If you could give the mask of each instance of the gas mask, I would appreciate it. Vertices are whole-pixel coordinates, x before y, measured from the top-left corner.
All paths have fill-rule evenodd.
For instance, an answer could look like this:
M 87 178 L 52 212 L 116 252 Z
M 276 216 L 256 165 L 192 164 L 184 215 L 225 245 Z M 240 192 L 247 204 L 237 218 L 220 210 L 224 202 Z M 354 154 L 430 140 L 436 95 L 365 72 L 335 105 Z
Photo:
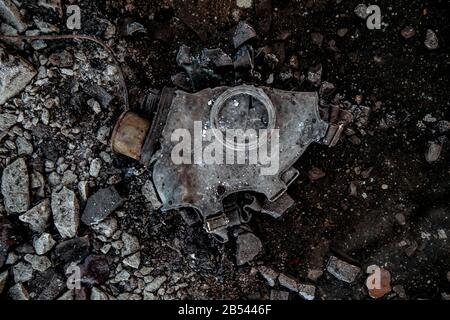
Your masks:
M 149 94 L 143 102 L 144 111 L 139 115 L 131 110 L 122 114 L 113 131 L 111 142 L 113 151 L 138 160 L 151 171 L 154 187 L 161 201 L 163 211 L 172 209 L 191 208 L 201 217 L 206 231 L 212 234 L 221 242 L 227 242 L 229 229 L 249 222 L 253 213 L 263 212 L 278 218 L 295 203 L 286 192 L 290 184 L 298 177 L 299 173 L 293 166 L 311 143 L 320 143 L 331 146 L 336 144 L 346 124 L 351 121 L 351 114 L 333 106 L 321 115 L 319 111 L 319 98 L 316 92 L 293 92 L 249 85 L 226 87 L 208 88 L 193 94 L 165 87 L 159 94 Z

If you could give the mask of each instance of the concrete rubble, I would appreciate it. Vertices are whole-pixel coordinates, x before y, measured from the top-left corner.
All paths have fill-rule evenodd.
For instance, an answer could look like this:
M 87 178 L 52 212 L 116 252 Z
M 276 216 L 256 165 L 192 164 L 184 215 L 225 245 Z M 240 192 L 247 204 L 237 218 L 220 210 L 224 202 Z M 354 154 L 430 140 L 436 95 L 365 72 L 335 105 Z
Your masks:
M 13 1 L 9 0 L 0 0 L 0 17 L 10 25 L 14 27 L 17 31 L 21 33 L 25 31 L 27 28 L 27 26 L 22 17 L 18 7 L 15 5 Z M 0 105 L 2 104 L 0 101 Z
M 258 270 L 262 277 L 266 280 L 268 285 L 272 287 L 276 285 L 279 274 L 278 272 L 270 268 L 263 266 L 262 266 L 258 268 Z
M 433 30 L 429 29 L 428 29 L 426 33 L 426 37 L 424 43 L 428 50 L 435 50 L 439 48 L 439 40 L 436 34 Z
M 331 274 L 338 279 L 345 282 L 350 283 L 354 282 L 362 270 L 358 267 L 348 263 L 332 255 L 328 261 L 326 269 Z
M 54 246 L 56 242 L 51 235 L 51 234 L 48 233 L 44 233 L 34 239 L 33 244 L 35 251 L 38 255 L 43 255 L 50 251 Z
M 64 238 L 72 238 L 76 236 L 78 232 L 80 216 L 79 218 L 80 211 L 79 204 L 75 193 L 71 190 L 65 187 L 64 187 L 59 191 L 53 192 L 51 200 L 51 208 L 52 210 L 54 223 L 60 234 Z
M 49 224 L 49 220 L 51 216 L 50 200 L 46 199 L 41 202 L 20 216 L 19 215 L 19 219 L 23 222 L 29 225 L 30 229 L 38 233 L 41 233 L 45 231 Z
M 1 192 L 4 198 L 6 211 L 13 213 L 22 213 L 28 210 L 30 203 L 29 177 L 26 163 L 24 159 L 20 158 L 5 168 L 2 175 L 1 184 Z
M 17 283 L 9 289 L 9 297 L 13 300 L 29 300 L 29 294 L 25 287 L 24 287 L 22 283 Z
M 123 200 L 114 187 L 110 187 L 106 189 L 102 189 L 98 191 L 89 198 L 86 205 L 81 218 L 82 222 L 89 225 L 97 224 L 102 221 L 107 217 L 114 211 L 122 205 Z
M 426 153 L 425 156 L 425 158 L 428 163 L 432 163 L 438 160 L 441 154 L 442 150 L 442 146 L 440 143 L 430 142 Z
M 9 129 L 17 123 L 17 116 L 13 114 L 3 113 L 1 113 L 0 116 L 0 142 L 7 134 Z
M 130 255 L 140 250 L 140 246 L 139 241 L 137 237 L 128 233 L 124 232 L 123 234 L 122 232 L 122 237 L 123 247 L 121 253 L 123 257 L 129 256 Z
M 97 224 L 95 224 L 91 226 L 93 230 L 97 233 L 106 237 L 107 238 L 111 238 L 115 233 L 118 227 L 118 224 L 116 219 L 112 217 L 109 217 Z
M 37 72 L 31 64 L 19 56 L 15 56 L 5 53 L 0 47 L 0 106 L 6 103 L 6 101 L 20 93 L 31 81 L 36 76 Z
M 239 235 L 236 242 L 237 248 L 236 257 L 237 265 L 243 265 L 251 261 L 261 252 L 262 248 L 262 244 L 259 238 L 258 238 L 252 233 L 244 233 L 246 234 Z

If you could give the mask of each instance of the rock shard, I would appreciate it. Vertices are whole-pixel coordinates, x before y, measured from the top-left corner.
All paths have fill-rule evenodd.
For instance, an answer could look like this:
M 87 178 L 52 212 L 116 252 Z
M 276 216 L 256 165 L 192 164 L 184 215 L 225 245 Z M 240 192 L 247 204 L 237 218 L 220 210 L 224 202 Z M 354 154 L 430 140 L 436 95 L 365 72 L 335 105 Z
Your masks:
M 0 0 L 0 17 L 4 19 L 7 23 L 15 28 L 20 33 L 25 31 L 27 27 L 26 23 L 23 20 L 20 12 L 16 5 L 15 5 L 13 1 L 9 0 Z
M 6 210 L 11 213 L 22 213 L 27 211 L 30 205 L 30 200 L 29 179 L 27 167 L 24 159 L 20 158 L 12 163 L 4 169 L 2 177 L 1 190 L 4 200 Z
M 262 244 L 259 238 L 254 235 L 255 234 L 250 233 L 246 233 L 241 235 L 237 238 L 237 250 L 236 257 L 238 265 L 243 265 L 251 261 L 261 252 L 262 248 Z
M 36 71 L 32 65 L 21 57 L 3 53 L 0 48 L 0 105 L 4 104 L 11 98 L 15 96 L 23 90 L 30 82 L 36 74 Z
M 341 260 L 334 256 L 329 259 L 327 266 L 327 271 L 340 280 L 348 283 L 352 283 L 357 277 L 361 270 L 359 267 L 350 264 L 346 262 Z
M 51 206 L 53 214 L 54 223 L 60 234 L 64 238 L 72 238 L 76 236 L 78 231 L 79 225 L 79 204 L 75 193 L 71 190 L 64 187 L 58 192 L 53 192 L 51 202 Z
M 44 232 L 48 224 L 49 219 L 51 215 L 50 200 L 46 199 L 19 217 L 20 220 L 29 225 L 30 229 L 38 233 Z
M 100 190 L 90 197 L 88 200 L 81 219 L 83 223 L 87 225 L 91 225 L 96 224 L 102 221 L 107 217 L 115 210 L 122 205 L 123 201 L 122 197 L 118 193 L 114 186 L 108 188 Z

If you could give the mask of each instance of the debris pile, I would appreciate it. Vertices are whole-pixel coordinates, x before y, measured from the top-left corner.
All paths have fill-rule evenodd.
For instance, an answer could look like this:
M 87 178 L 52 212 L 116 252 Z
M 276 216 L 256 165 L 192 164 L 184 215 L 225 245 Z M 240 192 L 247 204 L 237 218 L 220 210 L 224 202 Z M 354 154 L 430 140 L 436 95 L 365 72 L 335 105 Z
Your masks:
M 400 22 L 387 15 L 382 32 L 366 29 L 367 5 L 321 1 L 294 1 L 288 4 L 266 0 L 238 0 L 204 9 L 202 1 L 184 1 L 182 5 L 129 0 L 125 9 L 129 20 L 116 14 L 124 9 L 120 1 L 98 2 L 79 0 L 80 5 L 94 12 L 83 11 L 82 29 L 74 33 L 94 35 L 115 53 L 121 69 L 104 47 L 74 39 L 61 40 L 4 38 L 0 41 L 0 299 L 30 300 L 197 299 L 407 299 L 414 298 L 450 300 L 448 254 L 448 165 L 448 74 L 446 65 L 448 46 L 444 38 L 446 7 L 401 0 L 388 11 L 403 18 Z M 161 88 L 168 84 L 192 93 L 208 87 L 240 85 L 246 83 L 297 92 L 317 92 L 323 120 L 329 121 L 344 138 L 332 153 L 319 146 L 295 165 L 296 171 L 285 172 L 285 178 L 300 177 L 277 202 L 245 203 L 255 217 L 247 228 L 235 230 L 236 241 L 223 245 L 204 232 L 197 213 L 188 210 L 159 213 L 162 204 L 154 188 L 154 177 L 138 163 L 112 153 L 109 140 L 113 123 L 126 108 L 122 96 L 121 68 L 127 79 L 133 112 L 157 104 L 157 94 L 147 87 Z M 0 0 L 0 35 L 44 36 L 68 33 L 62 1 L 22 1 Z M 395 12 L 400 5 L 421 7 L 421 16 L 428 16 L 427 25 L 418 24 L 416 11 Z M 79 274 L 81 289 L 71 286 Z M 262 219 L 260 213 L 267 214 L 280 220 Z M 144 92 L 147 98 L 145 106 L 138 106 Z

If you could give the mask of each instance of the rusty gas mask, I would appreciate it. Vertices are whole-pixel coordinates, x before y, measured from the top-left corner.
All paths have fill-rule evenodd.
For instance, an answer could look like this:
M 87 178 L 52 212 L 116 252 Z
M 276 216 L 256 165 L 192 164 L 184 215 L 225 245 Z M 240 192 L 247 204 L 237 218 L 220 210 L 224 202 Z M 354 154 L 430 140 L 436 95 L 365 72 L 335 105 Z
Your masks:
M 129 111 L 122 114 L 115 127 L 111 138 L 112 148 L 116 152 L 138 160 L 151 170 L 154 186 L 163 205 L 161 210 L 191 208 L 201 217 L 206 231 L 213 234 L 220 241 L 228 241 L 228 229 L 249 222 L 253 213 L 262 212 L 278 218 L 295 203 L 286 192 L 289 185 L 298 177 L 299 173 L 293 166 L 312 142 L 335 146 L 347 122 L 351 121 L 351 114 L 332 106 L 327 112 L 320 115 L 317 93 L 284 91 L 270 88 L 243 85 L 235 87 L 219 87 L 192 93 L 166 88 L 157 94 L 152 93 L 146 96 L 141 114 Z M 208 154 L 213 155 L 213 162 L 203 157 Z M 229 139 L 228 130 L 234 130 L 233 138 Z M 179 148 L 182 142 L 190 148 Z M 206 147 L 198 146 L 206 139 Z

